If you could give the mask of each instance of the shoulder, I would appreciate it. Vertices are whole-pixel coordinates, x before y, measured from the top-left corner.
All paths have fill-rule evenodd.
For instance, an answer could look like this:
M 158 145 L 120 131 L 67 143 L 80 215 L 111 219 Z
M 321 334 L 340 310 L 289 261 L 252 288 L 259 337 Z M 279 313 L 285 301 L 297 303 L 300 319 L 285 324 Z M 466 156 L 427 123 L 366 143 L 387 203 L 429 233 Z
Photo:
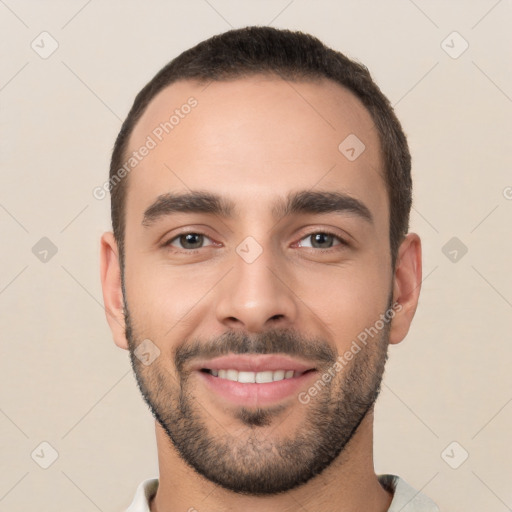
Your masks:
M 157 491 L 159 482 L 158 478 L 151 478 L 143 481 L 139 484 L 137 488 L 133 499 L 129 507 L 124 512 L 150 512 L 149 502 L 153 498 Z
M 411 486 L 404 480 L 398 476 L 389 474 L 378 475 L 379 482 L 385 489 L 393 493 L 393 499 L 388 512 L 439 512 L 439 508 L 432 500 L 422 493 Z

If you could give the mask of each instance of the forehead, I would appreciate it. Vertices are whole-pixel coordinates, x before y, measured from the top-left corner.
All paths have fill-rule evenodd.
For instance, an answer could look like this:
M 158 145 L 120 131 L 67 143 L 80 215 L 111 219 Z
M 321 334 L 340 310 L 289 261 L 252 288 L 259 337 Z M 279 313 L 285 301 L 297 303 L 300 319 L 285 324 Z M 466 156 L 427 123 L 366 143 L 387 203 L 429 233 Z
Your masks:
M 228 197 L 239 205 L 238 212 L 246 216 L 259 215 L 278 198 L 293 190 L 328 190 L 345 192 L 364 202 L 371 211 L 377 212 L 383 229 L 387 227 L 387 198 L 378 132 L 369 113 L 354 94 L 330 80 L 304 81 L 293 82 L 265 75 L 257 75 L 247 78 L 203 84 L 193 81 L 179 81 L 162 90 L 150 103 L 130 136 L 127 160 L 134 151 L 140 153 L 129 174 L 126 202 L 127 231 L 131 223 L 141 224 L 144 211 L 158 196 L 171 192 L 186 192 L 200 189 Z

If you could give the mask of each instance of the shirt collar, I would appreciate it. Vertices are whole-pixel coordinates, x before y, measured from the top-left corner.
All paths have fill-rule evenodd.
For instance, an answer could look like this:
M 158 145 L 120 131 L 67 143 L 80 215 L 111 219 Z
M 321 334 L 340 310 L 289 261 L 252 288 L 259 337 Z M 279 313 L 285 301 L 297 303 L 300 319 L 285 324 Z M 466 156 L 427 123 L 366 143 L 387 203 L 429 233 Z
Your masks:
M 393 493 L 393 499 L 387 512 L 439 512 L 439 508 L 435 504 L 435 503 L 423 494 L 412 487 L 404 480 L 396 475 L 386 474 L 378 475 L 379 481 L 384 488 Z M 156 493 L 158 488 L 159 482 L 158 478 L 154 477 L 141 482 L 137 488 L 133 501 L 129 507 L 125 512 L 150 512 L 150 508 L 149 503 Z

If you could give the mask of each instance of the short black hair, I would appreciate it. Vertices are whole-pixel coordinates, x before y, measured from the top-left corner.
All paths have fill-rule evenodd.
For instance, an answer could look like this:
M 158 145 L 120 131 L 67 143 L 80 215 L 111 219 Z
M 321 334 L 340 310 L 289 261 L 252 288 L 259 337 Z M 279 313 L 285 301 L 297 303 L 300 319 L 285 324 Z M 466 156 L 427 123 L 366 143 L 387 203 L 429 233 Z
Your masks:
M 111 215 L 113 231 L 119 250 L 121 273 L 124 267 L 124 246 L 127 179 L 116 180 L 116 174 L 123 165 L 130 137 L 136 124 L 153 98 L 166 87 L 179 80 L 195 80 L 202 83 L 233 80 L 260 74 L 276 75 L 290 81 L 330 79 L 352 92 L 364 104 L 377 128 L 383 157 L 384 174 L 390 207 L 390 217 L 389 236 L 392 267 L 395 266 L 398 249 L 409 228 L 409 218 L 412 200 L 411 159 L 406 137 L 389 101 L 376 84 L 365 66 L 326 46 L 314 36 L 300 32 L 264 26 L 250 26 L 232 30 L 214 36 L 185 51 L 165 65 L 137 95 L 116 139 L 111 160 L 110 171 Z

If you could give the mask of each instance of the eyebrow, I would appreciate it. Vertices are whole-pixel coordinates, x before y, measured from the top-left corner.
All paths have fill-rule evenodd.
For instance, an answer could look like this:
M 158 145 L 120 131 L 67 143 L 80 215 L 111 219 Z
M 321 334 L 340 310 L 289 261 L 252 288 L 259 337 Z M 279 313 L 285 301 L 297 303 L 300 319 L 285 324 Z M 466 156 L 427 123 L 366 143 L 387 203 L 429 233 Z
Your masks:
M 273 204 L 272 215 L 277 220 L 295 214 L 325 214 L 330 213 L 347 214 L 354 214 L 369 224 L 373 224 L 374 220 L 369 208 L 361 201 L 349 195 L 339 192 L 302 190 L 297 192 L 290 192 L 284 200 L 280 198 Z M 218 216 L 229 219 L 238 216 L 235 203 L 229 199 L 210 192 L 196 190 L 185 193 L 168 193 L 158 196 L 154 203 L 147 208 L 144 213 L 142 223 L 143 227 L 149 227 L 162 218 L 170 216 L 175 213 L 201 213 Z

